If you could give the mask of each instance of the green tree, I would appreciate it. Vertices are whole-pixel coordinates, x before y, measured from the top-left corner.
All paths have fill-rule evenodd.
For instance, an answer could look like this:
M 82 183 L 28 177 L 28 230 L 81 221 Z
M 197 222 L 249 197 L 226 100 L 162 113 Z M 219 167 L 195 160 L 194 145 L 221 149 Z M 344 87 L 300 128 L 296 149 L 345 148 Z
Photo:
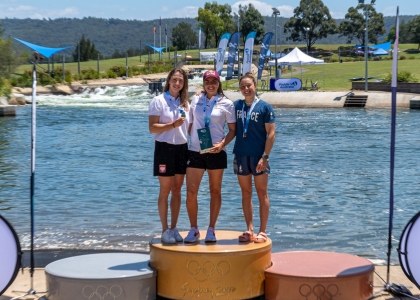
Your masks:
M 77 44 L 75 50 L 72 55 L 74 61 L 78 61 L 79 49 L 80 47 L 80 61 L 96 60 L 99 53 L 95 48 L 95 44 L 88 39 L 85 38 L 84 34 L 83 34 L 81 39 L 80 40 Z
M 370 42 L 375 44 L 378 43 L 378 35 L 383 35 L 385 31 L 383 15 L 382 13 L 377 13 L 373 5 L 371 4 L 359 4 L 358 6 L 349 8 L 344 20 L 340 24 L 339 28 L 340 36 L 343 36 L 347 37 L 347 43 L 352 43 L 353 39 L 357 39 L 359 44 L 365 44 L 365 35 L 366 21 L 365 17 L 367 13 L 368 21 L 368 43 Z
M 204 44 L 204 49 L 211 45 L 216 47 L 219 40 L 222 34 L 226 32 L 230 32 L 234 25 L 231 16 L 232 11 L 231 6 L 227 4 L 221 5 L 217 4 L 214 0 L 212 3 L 208 2 L 205 3 L 204 8 L 199 8 L 197 20 L 198 22 L 197 26 L 202 28 L 203 33 L 205 37 Z
M 284 24 L 285 32 L 290 31 L 290 38 L 294 41 L 305 41 L 309 51 L 318 39 L 325 38 L 329 35 L 337 33 L 338 29 L 337 23 L 331 16 L 328 7 L 325 6 L 321 0 L 301 0 L 299 6 L 294 9 L 294 15 Z
M 239 10 L 238 12 L 240 17 L 240 21 L 242 21 L 241 25 L 242 39 L 245 40 L 247 35 L 254 30 L 256 33 L 255 43 L 257 44 L 261 43 L 265 31 L 264 28 L 264 24 L 265 22 L 263 16 L 259 12 L 252 4 L 248 4 L 248 6 L 239 5 Z
M 420 49 L 420 16 L 417 17 L 409 22 L 408 30 L 408 31 L 410 35 L 410 42 L 418 44 L 418 49 Z
M 172 29 L 172 44 L 179 50 L 183 50 L 188 49 L 195 45 L 197 45 L 198 41 L 198 38 L 195 32 L 192 28 L 191 24 L 186 23 L 184 22 L 180 22 L 177 26 Z
M 411 22 L 406 23 L 404 20 L 402 20 L 399 27 L 399 42 L 402 43 L 412 43 L 413 38 L 412 37 L 411 26 Z M 386 42 L 391 41 L 393 44 L 396 38 L 396 27 L 394 24 L 390 29 L 384 41 Z

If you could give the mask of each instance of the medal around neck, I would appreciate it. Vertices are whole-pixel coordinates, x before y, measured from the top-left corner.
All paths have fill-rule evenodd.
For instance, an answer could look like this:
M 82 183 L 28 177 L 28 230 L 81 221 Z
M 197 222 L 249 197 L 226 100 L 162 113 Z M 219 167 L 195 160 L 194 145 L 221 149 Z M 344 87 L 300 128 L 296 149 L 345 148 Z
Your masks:
M 200 143 L 200 154 L 208 153 L 213 146 L 210 130 L 210 128 L 209 127 L 205 127 L 203 128 L 197 129 L 198 136 Z

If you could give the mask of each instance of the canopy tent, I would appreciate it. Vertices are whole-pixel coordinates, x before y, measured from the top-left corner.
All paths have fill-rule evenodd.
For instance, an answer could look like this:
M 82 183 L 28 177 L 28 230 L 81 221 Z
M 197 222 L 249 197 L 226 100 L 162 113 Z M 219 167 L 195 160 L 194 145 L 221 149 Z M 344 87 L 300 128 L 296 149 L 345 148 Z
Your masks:
M 378 49 L 382 49 L 388 51 L 392 50 L 391 49 L 391 42 L 386 42 L 388 43 L 384 43 L 370 46 L 370 48 Z
M 320 59 L 317 59 L 306 54 L 302 52 L 299 48 L 295 47 L 292 51 L 283 57 L 279 59 L 277 59 L 277 66 L 291 65 L 316 64 L 324 64 L 324 60 Z M 276 65 L 276 61 L 271 59 L 268 63 L 269 66 L 274 66 Z M 302 67 L 301 69 L 301 81 L 302 79 Z M 324 74 L 323 76 L 323 82 L 324 80 Z
M 385 50 L 381 48 L 379 48 L 372 53 L 372 54 L 376 56 L 381 55 L 388 55 L 388 52 Z
M 60 48 L 50 48 L 41 46 L 34 44 L 15 38 L 14 39 L 16 40 L 27 46 L 33 50 L 36 51 L 42 55 L 47 58 L 49 58 L 55 53 L 60 51 L 65 50 L 73 46 L 69 46 Z
M 295 47 L 292 51 L 283 57 L 279 59 L 277 59 L 277 65 L 281 65 L 312 64 L 324 64 L 324 60 L 314 58 L 302 52 L 299 48 Z M 275 66 L 275 60 L 270 60 L 268 63 L 269 66 Z

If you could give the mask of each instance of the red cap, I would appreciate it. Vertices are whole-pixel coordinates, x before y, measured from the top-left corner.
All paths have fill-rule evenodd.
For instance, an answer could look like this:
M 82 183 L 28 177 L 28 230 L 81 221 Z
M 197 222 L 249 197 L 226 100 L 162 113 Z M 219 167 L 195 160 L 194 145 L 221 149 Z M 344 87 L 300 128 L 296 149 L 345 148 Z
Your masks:
M 219 81 L 220 81 L 220 77 L 217 71 L 213 70 L 209 70 L 205 72 L 203 76 L 203 81 L 209 78 L 214 78 L 218 80 Z

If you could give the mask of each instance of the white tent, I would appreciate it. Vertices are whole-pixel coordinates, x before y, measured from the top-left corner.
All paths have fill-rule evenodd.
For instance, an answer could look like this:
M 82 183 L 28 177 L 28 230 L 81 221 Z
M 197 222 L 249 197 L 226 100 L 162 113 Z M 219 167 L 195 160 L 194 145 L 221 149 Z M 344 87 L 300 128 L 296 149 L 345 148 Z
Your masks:
M 279 66 L 292 65 L 313 64 L 324 64 L 324 60 L 320 59 L 317 59 L 308 55 L 304 53 L 296 47 L 295 47 L 292 51 L 285 56 L 281 58 L 277 59 L 277 65 Z M 269 66 L 274 66 L 276 65 L 275 58 L 274 60 L 270 60 L 268 63 Z M 302 79 L 302 66 L 301 68 L 301 81 Z M 323 80 L 324 82 L 324 77 Z
M 293 50 L 285 56 L 281 58 L 277 59 L 277 65 L 281 65 L 312 64 L 324 64 L 324 60 L 314 58 L 304 53 L 296 47 Z M 268 63 L 269 66 L 275 66 L 275 60 L 270 60 Z

